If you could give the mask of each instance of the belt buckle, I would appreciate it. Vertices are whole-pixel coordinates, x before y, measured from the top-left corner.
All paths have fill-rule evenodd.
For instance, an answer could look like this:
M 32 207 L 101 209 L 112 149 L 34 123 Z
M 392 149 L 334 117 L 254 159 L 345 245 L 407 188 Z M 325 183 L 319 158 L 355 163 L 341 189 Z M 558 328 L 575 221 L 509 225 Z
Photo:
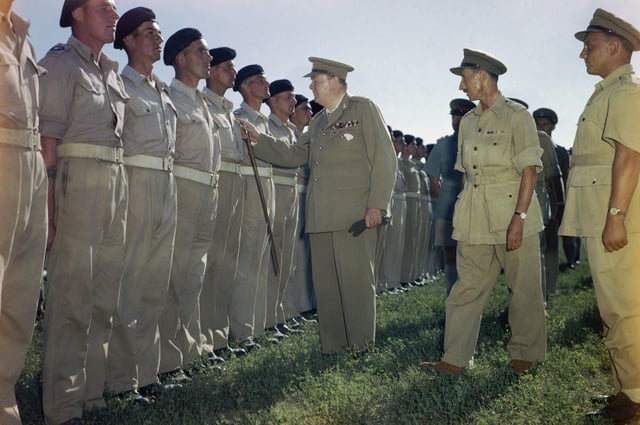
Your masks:
M 114 152 L 114 162 L 117 164 L 122 164 L 124 163 L 123 158 L 123 148 L 116 147 L 112 148 L 114 149 L 113 154 Z
M 162 163 L 163 170 L 168 171 L 166 172 L 172 173 L 173 171 L 173 162 L 174 158 L 172 157 L 167 157 L 163 158 L 163 165 Z

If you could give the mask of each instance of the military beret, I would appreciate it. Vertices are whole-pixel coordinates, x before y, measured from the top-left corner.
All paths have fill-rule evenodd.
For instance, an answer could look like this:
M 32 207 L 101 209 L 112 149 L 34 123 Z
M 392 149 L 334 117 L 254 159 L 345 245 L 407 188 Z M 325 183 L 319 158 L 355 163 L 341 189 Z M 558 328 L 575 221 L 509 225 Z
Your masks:
M 62 10 L 59 22 L 60 27 L 64 27 L 63 28 L 71 26 L 73 20 L 72 16 L 72 12 L 79 7 L 85 4 L 89 0 L 65 0 Z
M 502 75 L 507 71 L 507 67 L 498 59 L 489 53 L 465 48 L 463 51 L 463 59 L 459 67 L 450 68 L 450 71 L 454 74 L 461 75 L 464 68 L 481 69 L 495 75 Z
M 198 40 L 203 38 L 201 32 L 194 28 L 184 28 L 179 30 L 170 36 L 165 45 L 163 58 L 165 65 L 172 65 L 176 56 L 194 41 Z
M 422 138 L 420 137 L 416 137 L 415 140 L 417 146 L 419 146 L 423 145 L 424 142 Z
M 409 134 L 405 134 L 404 137 L 404 143 L 408 145 L 409 144 L 413 143 L 415 141 L 415 137 L 413 135 Z
M 212 57 L 210 65 L 215 66 L 224 62 L 234 59 L 236 56 L 236 52 L 234 49 L 227 47 L 217 47 L 219 48 L 209 49 L 209 53 Z
M 527 109 L 528 109 L 529 105 L 524 101 L 520 99 L 511 97 L 509 97 L 510 100 L 519 104 L 523 106 Z
M 295 94 L 296 103 L 296 107 L 300 104 L 306 102 L 310 101 L 309 100 L 306 96 L 299 94 Z
M 399 138 L 404 136 L 402 131 L 398 130 L 393 130 L 392 134 L 394 138 Z
M 248 65 L 240 69 L 237 73 L 233 89 L 234 91 L 238 91 L 243 81 L 253 76 L 258 75 L 264 74 L 264 70 L 261 65 L 254 64 L 252 65 Z
M 314 100 L 311 100 L 309 103 L 312 109 L 312 114 L 315 115 L 324 109 L 324 106 L 321 105 Z
M 273 96 L 283 92 L 290 91 L 294 91 L 294 87 L 290 81 L 286 79 L 282 79 L 278 80 L 272 81 L 269 87 L 270 96 Z
M 634 26 L 620 18 L 598 7 L 594 13 L 592 18 L 586 30 L 575 33 L 576 40 L 584 41 L 588 32 L 602 32 L 616 35 L 625 39 L 633 45 L 634 52 L 640 50 L 640 33 Z
M 450 115 L 455 116 L 464 116 L 469 110 L 474 109 L 476 105 L 472 102 L 466 99 L 460 98 L 456 98 L 451 101 L 449 105 L 450 107 Z
M 124 13 L 120 18 L 117 23 L 114 42 L 114 49 L 123 49 L 124 47 L 123 39 L 135 31 L 142 23 L 150 21 L 155 22 L 156 20 L 156 16 L 152 10 L 145 7 L 136 7 Z
M 310 57 L 308 58 L 312 65 L 312 70 L 308 73 L 302 77 L 311 77 L 317 74 L 322 73 L 331 74 L 329 75 L 335 76 L 343 80 L 346 80 L 347 74 L 355 69 L 353 67 L 346 64 L 331 60 L 317 57 Z
M 539 108 L 533 112 L 533 118 L 546 118 L 550 119 L 553 124 L 557 124 L 558 122 L 558 118 L 556 113 L 552 110 L 548 108 Z

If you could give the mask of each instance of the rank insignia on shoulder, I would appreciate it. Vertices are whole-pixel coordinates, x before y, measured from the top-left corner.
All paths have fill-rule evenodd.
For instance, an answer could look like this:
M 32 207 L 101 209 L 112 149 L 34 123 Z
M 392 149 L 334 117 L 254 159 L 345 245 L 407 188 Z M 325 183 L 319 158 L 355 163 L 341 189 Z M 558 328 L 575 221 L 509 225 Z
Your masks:
M 345 128 L 349 128 L 358 126 L 359 123 L 358 120 L 350 120 L 352 121 L 348 121 L 337 123 L 335 124 L 330 127 L 330 130 L 336 130 Z

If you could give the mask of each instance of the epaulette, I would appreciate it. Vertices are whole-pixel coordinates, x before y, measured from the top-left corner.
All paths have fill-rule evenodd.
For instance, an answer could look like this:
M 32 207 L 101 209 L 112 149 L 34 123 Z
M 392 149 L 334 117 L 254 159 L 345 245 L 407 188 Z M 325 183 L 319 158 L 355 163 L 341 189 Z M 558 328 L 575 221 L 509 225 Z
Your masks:
M 368 98 L 360 96 L 352 96 L 351 98 L 350 96 L 350 101 L 356 102 L 359 103 L 371 103 L 372 101 Z
M 526 108 L 521 104 L 512 100 L 507 98 L 505 101 L 506 105 L 510 107 L 512 109 L 516 111 L 522 110 L 526 110 Z
M 59 55 L 63 53 L 64 51 L 69 49 L 68 45 L 63 43 L 59 43 L 55 45 L 47 52 L 47 55 Z

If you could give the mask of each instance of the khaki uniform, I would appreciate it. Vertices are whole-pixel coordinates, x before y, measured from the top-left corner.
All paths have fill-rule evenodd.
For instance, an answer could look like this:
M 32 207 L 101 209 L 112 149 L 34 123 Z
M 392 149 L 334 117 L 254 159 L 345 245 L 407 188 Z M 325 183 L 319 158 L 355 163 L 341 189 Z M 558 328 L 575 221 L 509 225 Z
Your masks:
M 413 282 L 416 278 L 416 252 L 418 248 L 420 221 L 420 182 L 419 171 L 412 160 L 403 158 L 399 163 L 399 168 L 402 172 L 407 185 L 407 189 L 405 193 L 406 199 L 405 232 L 403 237 L 404 243 L 402 261 L 400 282 L 405 283 Z
M 241 231 L 241 222 L 244 204 L 245 177 L 241 174 L 242 164 L 245 156 L 244 145 L 234 118 L 232 102 L 206 88 L 204 92 L 210 114 L 216 125 L 220 140 L 222 161 L 219 175 L 218 202 L 222 207 L 218 209 L 213 237 L 213 242 L 207 256 L 207 269 L 200 299 L 201 323 L 203 342 L 209 350 L 224 348 L 228 346 L 229 328 L 229 308 L 238 259 Z
M 420 279 L 430 273 L 429 267 L 431 266 L 432 254 L 432 201 L 428 178 L 426 174 L 422 169 L 422 164 L 416 164 L 419 173 L 420 183 L 420 226 L 418 234 L 418 240 L 415 258 L 416 275 L 416 279 Z
M 566 206 L 560 231 L 562 235 L 584 237 L 600 313 L 605 325 L 606 343 L 613 367 L 614 392 L 623 391 L 633 402 L 640 403 L 640 301 L 640 285 L 636 284 L 640 273 L 640 263 L 637 258 L 640 247 L 640 184 L 635 190 L 624 220 L 629 244 L 622 249 L 611 253 L 605 253 L 601 238 L 608 212 L 612 181 L 612 166 L 615 152 L 614 141 L 640 152 L 640 129 L 640 83 L 630 64 L 622 66 L 598 83 L 579 120 L 574 144 L 568 183 Z
M 107 385 L 110 391 L 118 393 L 156 383 L 160 359 L 160 344 L 158 332 L 158 323 L 165 304 L 171 270 L 176 224 L 177 205 L 175 180 L 171 170 L 175 150 L 176 124 L 176 111 L 169 97 L 169 88 L 155 76 L 150 80 L 131 67 L 127 65 L 121 74 L 130 100 L 127 104 L 123 131 L 124 157 L 129 183 L 129 202 L 127 220 L 124 267 L 118 309 L 109 347 L 109 365 Z
M 255 148 L 256 155 L 282 166 L 295 166 L 309 162 L 310 174 L 307 196 L 306 230 L 310 235 L 314 288 L 317 299 L 322 352 L 331 353 L 347 347 L 362 348 L 375 341 L 375 285 L 374 266 L 377 229 L 368 229 L 356 238 L 347 231 L 354 223 L 363 219 L 367 208 L 377 208 L 389 211 L 396 170 L 396 156 L 380 111 L 369 99 L 345 95 L 332 113 L 325 110 L 312 119 L 308 130 L 297 144 L 290 146 L 263 135 Z
M 266 329 L 285 323 L 284 298 L 293 269 L 293 256 L 297 239 L 295 232 L 297 227 L 298 211 L 297 167 L 288 168 L 273 166 L 273 177 L 275 193 L 275 213 L 273 217 L 273 236 L 279 263 L 279 268 L 277 277 L 272 266 L 269 270 L 267 292 L 267 304 Z M 295 143 L 295 125 L 283 121 L 272 113 L 269 117 L 269 127 L 271 134 L 275 137 L 286 141 L 290 144 Z
M 386 226 L 385 246 L 382 261 L 380 280 L 387 290 L 400 286 L 402 269 L 402 262 L 398 260 L 403 257 L 405 228 L 406 208 L 406 195 L 407 185 L 400 167 L 397 168 L 394 191 L 392 196 L 391 213 L 391 220 Z
M 512 331 L 512 337 L 507 347 L 512 358 L 535 362 L 544 360 L 546 352 L 546 327 L 540 277 L 539 246 L 538 233 L 542 228 L 542 219 L 537 198 L 533 195 L 524 225 L 522 246 L 512 251 L 506 251 L 506 231 L 515 211 L 521 180 L 520 174 L 526 166 L 541 167 L 541 153 L 533 119 L 523 107 L 499 94 L 487 112 L 479 105 L 463 117 L 460 126 L 456 169 L 467 174 L 465 185 L 456 204 L 453 220 L 453 238 L 458 241 L 457 254 L 458 282 L 454 285 L 446 302 L 446 323 L 443 361 L 463 367 L 472 361 L 483 309 L 490 295 L 500 270 L 504 269 L 505 279 L 511 291 L 509 310 L 509 321 Z
M 242 214 L 241 235 L 238 261 L 235 274 L 235 279 L 230 308 L 230 332 L 234 339 L 241 341 L 264 334 L 266 322 L 267 296 L 267 276 L 272 265 L 266 223 L 254 175 L 249 160 L 242 172 L 245 186 L 244 208 Z M 259 173 L 269 217 L 273 218 L 275 209 L 274 198 L 274 188 L 270 163 L 258 161 Z M 234 111 L 234 116 L 246 119 L 257 127 L 258 131 L 265 134 L 269 134 L 268 118 L 243 102 L 240 108 Z
M 40 142 L 38 132 L 38 104 L 39 76 L 45 71 L 36 64 L 33 48 L 27 38 L 29 23 L 13 12 L 9 15 L 0 14 L 0 179 L 2 186 L 0 193 L 0 423 L 8 425 L 19 425 L 21 421 L 15 397 L 14 387 L 20 375 L 33 332 L 45 250 L 47 225 L 46 206 L 47 181 L 44 164 L 40 152 Z
M 212 242 L 218 202 L 217 189 L 220 160 L 220 142 L 202 93 L 174 78 L 170 88 L 170 97 L 177 110 L 176 150 L 174 168 L 177 185 L 177 224 L 170 282 L 166 305 L 160 321 L 161 355 L 160 372 L 165 373 L 180 368 L 186 368 L 202 353 L 199 299 L 202 288 L 208 252 Z
M 82 416 L 82 409 L 105 405 L 102 397 L 106 381 L 107 350 L 122 274 L 128 192 L 126 172 L 122 163 L 122 136 L 125 106 L 128 98 L 122 81 L 117 73 L 117 64 L 102 52 L 96 68 L 93 50 L 71 35 L 66 45 L 60 44 L 50 50 L 40 63 L 49 71 L 41 79 L 40 108 L 41 134 L 59 139 L 55 201 L 56 236 L 49 256 L 48 267 L 49 288 L 45 318 L 45 354 L 43 376 L 43 407 L 47 423 L 57 424 L 71 418 Z

